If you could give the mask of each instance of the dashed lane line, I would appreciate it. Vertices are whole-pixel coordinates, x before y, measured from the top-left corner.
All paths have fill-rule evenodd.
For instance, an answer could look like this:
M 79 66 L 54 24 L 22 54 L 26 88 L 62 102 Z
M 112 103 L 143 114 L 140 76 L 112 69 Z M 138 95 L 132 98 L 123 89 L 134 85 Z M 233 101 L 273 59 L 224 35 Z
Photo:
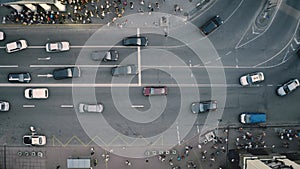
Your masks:
M 60 105 L 61 108 L 73 108 L 75 106 L 71 105 Z
M 0 68 L 13 68 L 20 67 L 18 65 L 0 65 Z
M 35 108 L 35 105 L 23 105 L 24 108 Z

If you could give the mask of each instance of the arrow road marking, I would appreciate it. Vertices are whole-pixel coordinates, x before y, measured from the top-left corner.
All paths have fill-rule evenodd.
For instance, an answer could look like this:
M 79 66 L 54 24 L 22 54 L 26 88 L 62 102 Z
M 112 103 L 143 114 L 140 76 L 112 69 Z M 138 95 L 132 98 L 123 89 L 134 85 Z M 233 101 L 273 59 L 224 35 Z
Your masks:
M 294 39 L 294 40 L 297 45 L 299 45 L 300 43 L 300 41 L 297 40 L 295 36 Z
M 38 60 L 47 60 L 47 61 L 51 59 L 50 55 L 49 57 L 42 58 L 38 58 Z
M 44 75 L 37 75 L 37 77 L 46 77 L 49 78 L 54 76 L 51 74 L 48 74 Z
M 294 49 L 293 44 L 290 44 L 291 47 L 293 51 L 295 51 L 295 47 Z

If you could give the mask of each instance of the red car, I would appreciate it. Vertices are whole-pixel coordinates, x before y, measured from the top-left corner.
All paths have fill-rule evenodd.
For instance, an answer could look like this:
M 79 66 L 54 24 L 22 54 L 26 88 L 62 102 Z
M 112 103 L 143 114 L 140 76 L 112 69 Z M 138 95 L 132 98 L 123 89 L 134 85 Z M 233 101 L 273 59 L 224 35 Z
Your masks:
M 151 86 L 149 87 L 144 87 L 143 90 L 143 95 L 145 96 L 160 95 L 167 95 L 167 87 L 165 86 Z

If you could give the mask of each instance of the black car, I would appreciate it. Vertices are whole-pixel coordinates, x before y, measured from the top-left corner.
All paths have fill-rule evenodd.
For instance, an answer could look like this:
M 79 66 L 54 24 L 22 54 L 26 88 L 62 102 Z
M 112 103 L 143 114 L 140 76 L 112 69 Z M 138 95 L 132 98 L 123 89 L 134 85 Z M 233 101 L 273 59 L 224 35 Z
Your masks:
M 202 26 L 201 25 L 200 29 L 203 33 L 203 34 L 207 35 L 214 31 L 217 28 L 221 25 L 223 24 L 223 20 L 221 20 L 221 19 L 218 14 L 217 16 L 215 16 L 208 21 Z
M 145 37 L 126 37 L 128 38 L 124 38 L 123 41 L 123 45 L 126 46 L 147 46 L 148 43 L 148 39 Z
M 211 111 L 217 110 L 217 101 L 213 100 L 209 100 L 211 101 L 196 102 L 192 103 L 191 108 L 191 110 L 194 114 L 206 112 L 213 110 Z
M 57 80 L 69 78 L 75 78 L 80 77 L 80 69 L 77 67 L 67 67 L 69 68 L 55 69 L 53 72 L 53 78 Z
M 8 81 L 14 83 L 29 83 L 31 81 L 31 77 L 30 73 L 9 73 L 8 76 Z
M 98 61 L 102 60 L 106 62 L 107 61 L 117 61 L 119 57 L 119 55 L 118 51 L 114 50 L 111 50 L 107 51 L 94 51 L 91 55 L 92 60 L 97 61 Z
M 138 73 L 137 66 L 135 65 L 128 65 L 126 66 L 121 66 L 113 67 L 111 71 L 112 75 L 112 76 L 125 75 L 134 75 Z

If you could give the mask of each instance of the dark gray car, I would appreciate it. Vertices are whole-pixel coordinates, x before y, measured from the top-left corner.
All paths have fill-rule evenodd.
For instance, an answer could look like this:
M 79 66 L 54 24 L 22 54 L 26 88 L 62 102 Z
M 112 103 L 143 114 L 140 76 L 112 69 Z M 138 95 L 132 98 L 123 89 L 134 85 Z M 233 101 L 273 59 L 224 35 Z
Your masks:
M 31 81 L 31 77 L 30 73 L 9 73 L 8 76 L 8 81 L 14 83 L 29 83 Z
M 191 107 L 191 111 L 196 114 L 199 113 L 207 112 L 212 110 L 216 110 L 217 108 L 217 101 L 213 100 L 209 100 L 211 101 L 196 102 L 192 103 Z
M 102 60 L 106 62 L 107 61 L 117 61 L 119 57 L 119 55 L 118 51 L 114 50 L 111 50 L 107 51 L 94 51 L 91 55 L 92 60 L 97 61 L 98 61 Z
M 221 20 L 221 19 L 218 14 L 217 16 L 215 16 L 208 21 L 202 26 L 201 25 L 200 29 L 203 33 L 203 34 L 207 35 L 214 31 L 217 28 L 221 25 L 223 24 L 223 20 Z
M 126 66 L 121 66 L 113 67 L 111 71 L 112 75 L 112 76 L 125 75 L 134 75 L 138 73 L 137 66 L 135 65 L 128 65 Z
M 69 68 L 55 69 L 53 72 L 53 78 L 57 80 L 69 78 L 75 78 L 80 77 L 80 69 L 77 67 L 67 67 Z
M 123 45 L 126 46 L 147 46 L 148 43 L 148 39 L 145 37 L 126 37 L 128 38 L 124 38 L 123 41 Z

